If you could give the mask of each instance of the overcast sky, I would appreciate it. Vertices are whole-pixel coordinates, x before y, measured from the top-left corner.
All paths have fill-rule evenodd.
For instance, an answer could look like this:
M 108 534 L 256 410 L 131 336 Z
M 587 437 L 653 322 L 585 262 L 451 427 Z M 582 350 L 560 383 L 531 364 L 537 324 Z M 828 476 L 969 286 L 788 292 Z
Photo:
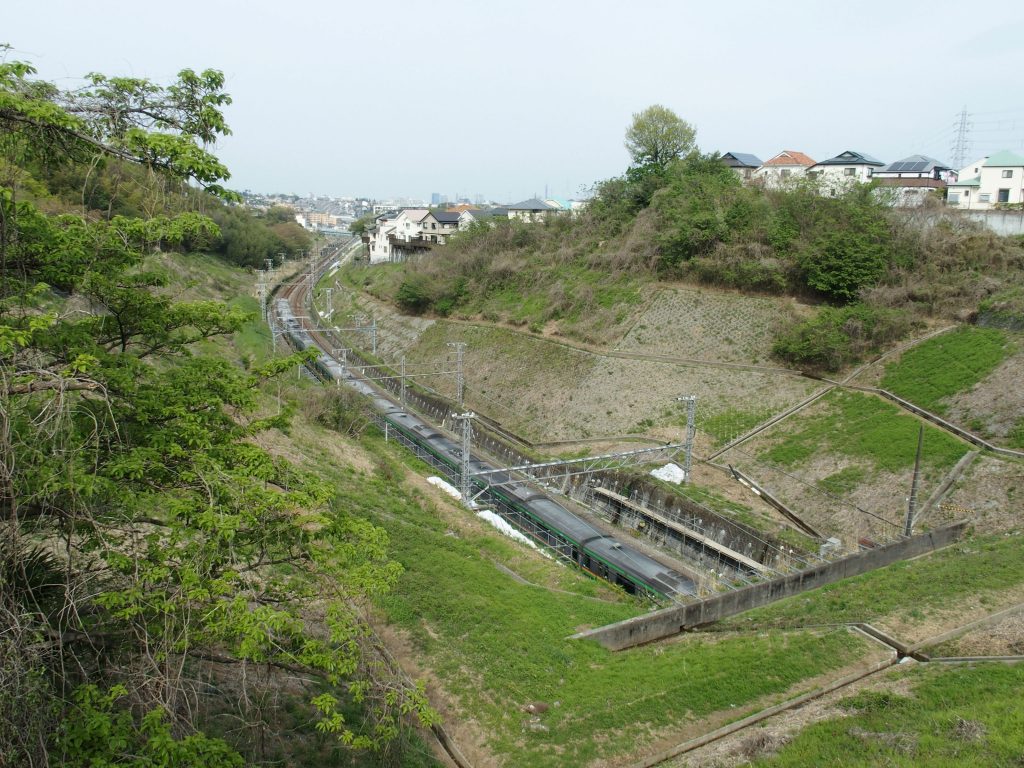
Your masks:
M 629 163 L 622 136 L 634 113 L 658 102 L 695 125 L 701 150 L 750 152 L 765 160 L 783 149 L 800 150 L 821 161 L 852 148 L 887 162 L 920 152 L 949 162 L 962 108 L 971 116 L 969 161 L 1000 149 L 1024 150 L 1024 1 L 923 0 L 762 2 L 626 0 L 385 2 L 222 0 L 154 2 L 6 0 L 0 19 L 0 40 L 14 47 L 8 58 L 31 61 L 43 77 L 69 87 L 90 70 L 169 82 L 180 69 L 221 69 L 234 102 L 226 111 L 234 135 L 221 140 L 216 152 L 232 170 L 231 188 L 304 194 L 428 197 L 433 192 L 511 202 L 540 194 L 574 197 L 595 181 L 622 173 Z

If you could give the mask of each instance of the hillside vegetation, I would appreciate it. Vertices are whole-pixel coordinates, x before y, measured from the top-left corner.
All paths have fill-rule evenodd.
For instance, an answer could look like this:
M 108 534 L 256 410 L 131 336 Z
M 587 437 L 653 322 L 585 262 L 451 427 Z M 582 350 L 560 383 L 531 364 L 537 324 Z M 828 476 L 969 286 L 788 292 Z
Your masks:
M 916 326 L 930 321 L 963 319 L 982 311 L 1012 316 L 1014 289 L 1024 278 L 1024 249 L 1019 239 L 1002 238 L 931 208 L 915 214 L 894 211 L 872 187 L 858 186 L 837 197 L 822 196 L 811 181 L 781 191 L 746 187 L 715 157 L 694 153 L 663 168 L 632 168 L 627 174 L 598 184 L 589 206 L 577 216 L 550 216 L 542 222 L 501 221 L 494 225 L 478 224 L 431 254 L 405 264 L 364 270 L 354 280 L 409 312 L 481 318 L 594 342 L 608 339 L 608 329 L 621 332 L 653 285 L 681 282 L 751 293 L 785 295 L 821 306 L 810 318 L 792 318 L 776 326 L 773 353 L 780 362 L 803 368 L 837 370 L 904 337 Z
M 310 468 L 302 453 L 275 436 L 291 426 L 290 387 L 280 380 L 309 356 L 266 354 L 269 336 L 250 295 L 251 279 L 236 266 L 308 246 L 282 210 L 259 218 L 232 206 L 234 196 L 221 185 L 229 171 L 203 148 L 228 131 L 219 109 L 228 101 L 220 72 L 183 70 L 170 86 L 93 74 L 81 89 L 64 92 L 34 77 L 31 65 L 0 61 L 0 505 L 0 765 L 126 765 L 222 768 L 299 759 L 309 764 L 370 765 L 392 759 L 410 742 L 423 751 L 408 723 L 434 717 L 422 691 L 386 666 L 360 610 L 395 584 L 402 568 L 388 557 L 386 532 L 353 512 L 361 501 L 384 511 L 389 492 L 366 488 L 354 471 L 331 483 Z M 410 764 L 430 765 L 428 757 L 410 757 Z

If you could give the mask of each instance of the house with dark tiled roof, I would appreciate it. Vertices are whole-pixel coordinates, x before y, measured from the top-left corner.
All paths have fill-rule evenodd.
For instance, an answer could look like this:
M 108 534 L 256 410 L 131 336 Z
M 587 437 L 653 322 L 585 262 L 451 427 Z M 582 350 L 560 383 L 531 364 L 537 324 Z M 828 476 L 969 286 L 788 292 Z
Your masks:
M 461 212 L 457 211 L 448 211 L 432 210 L 425 216 L 421 222 L 422 235 L 425 240 L 442 244 L 446 243 L 447 238 L 458 231 Z
M 753 182 L 769 188 L 777 188 L 786 186 L 805 176 L 807 169 L 814 165 L 815 161 L 804 153 L 792 150 L 784 150 L 764 163 L 753 174 Z
M 883 190 L 887 190 L 886 195 L 893 205 L 899 207 L 917 207 L 930 197 L 934 197 L 946 188 L 948 181 L 956 181 L 956 174 L 954 170 L 940 161 L 923 155 L 917 154 L 893 162 L 874 171 L 871 178 Z
M 762 166 L 762 161 L 753 154 L 736 152 L 728 152 L 721 156 L 721 159 L 724 164 L 733 169 L 742 182 L 748 182 L 752 180 L 754 172 Z
M 555 212 L 557 209 L 545 202 L 535 198 L 527 200 L 508 206 L 508 219 L 519 219 L 527 221 L 533 221 L 549 213 Z
M 837 196 L 854 184 L 871 182 L 874 171 L 885 166 L 883 162 L 863 153 L 847 150 L 832 158 L 819 162 L 807 169 L 807 177 L 817 179 L 822 194 L 826 195 Z

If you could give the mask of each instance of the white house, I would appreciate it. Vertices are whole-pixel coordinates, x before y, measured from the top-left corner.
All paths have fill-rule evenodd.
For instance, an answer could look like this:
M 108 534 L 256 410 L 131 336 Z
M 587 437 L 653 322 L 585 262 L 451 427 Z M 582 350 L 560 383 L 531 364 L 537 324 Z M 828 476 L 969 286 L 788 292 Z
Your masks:
M 428 209 L 402 209 L 394 220 L 395 228 L 394 235 L 394 239 L 398 241 L 410 242 L 422 236 L 422 223 L 429 213 Z
M 367 246 L 370 264 L 374 264 L 392 261 L 391 239 L 395 232 L 395 219 L 399 216 L 399 211 L 391 211 L 380 215 L 375 220 L 375 226 L 369 229 L 364 233 L 363 240 Z
M 504 219 L 508 219 L 508 209 L 504 208 L 489 208 L 487 209 L 471 209 L 463 210 L 459 215 L 459 220 L 458 227 L 460 231 L 468 229 L 474 223 L 493 222 L 494 218 Z
M 1008 151 L 1001 151 L 974 163 L 960 170 L 957 181 L 948 185 L 947 205 L 973 210 L 985 210 L 1002 207 L 1024 205 L 1024 157 Z
M 873 171 L 872 178 L 891 195 L 891 204 L 900 207 L 914 207 L 923 204 L 924 200 L 946 188 L 948 183 L 956 180 L 956 173 L 948 166 L 933 158 L 921 155 L 912 155 Z
M 818 180 L 822 195 L 836 196 L 849 189 L 852 184 L 870 182 L 875 171 L 885 166 L 883 162 L 863 153 L 848 150 L 832 158 L 818 163 L 807 169 L 807 176 Z
M 754 182 L 768 188 L 781 188 L 787 186 L 805 175 L 808 168 L 815 165 L 815 161 L 807 155 L 801 152 L 790 150 L 786 150 L 781 152 L 761 165 L 752 175 Z

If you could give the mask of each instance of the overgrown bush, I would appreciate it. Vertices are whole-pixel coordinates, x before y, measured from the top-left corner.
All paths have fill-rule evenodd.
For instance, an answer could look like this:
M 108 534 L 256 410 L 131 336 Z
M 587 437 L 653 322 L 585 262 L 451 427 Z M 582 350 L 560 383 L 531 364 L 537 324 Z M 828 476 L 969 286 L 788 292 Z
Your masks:
M 905 337 L 915 325 L 908 313 L 900 310 L 874 308 L 861 303 L 838 308 L 825 307 L 812 319 L 800 322 L 780 332 L 773 347 L 773 354 L 788 363 L 814 371 L 834 371 L 862 359 L 865 355 L 879 350 L 885 345 Z
M 783 293 L 793 281 L 793 269 L 786 261 L 775 256 L 770 248 L 756 243 L 721 244 L 712 255 L 693 259 L 686 266 L 684 273 L 702 283 L 743 290 L 770 293 Z
M 306 414 L 316 422 L 350 437 L 359 437 L 372 422 L 372 410 L 364 397 L 354 390 L 346 386 L 325 387 L 314 392 L 305 402 L 304 407 Z

